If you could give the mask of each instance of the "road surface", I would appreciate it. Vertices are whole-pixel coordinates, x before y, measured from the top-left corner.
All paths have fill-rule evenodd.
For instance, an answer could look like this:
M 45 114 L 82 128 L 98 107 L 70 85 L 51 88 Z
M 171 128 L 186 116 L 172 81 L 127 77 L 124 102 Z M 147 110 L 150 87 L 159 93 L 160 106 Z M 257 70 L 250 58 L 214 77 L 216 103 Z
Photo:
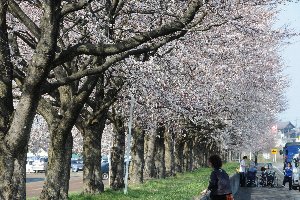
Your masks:
M 26 193 L 28 198 L 33 197 L 38 197 L 40 194 L 42 190 L 44 184 L 45 174 L 43 173 L 29 173 L 27 174 L 26 183 Z M 69 192 L 75 192 L 73 191 L 80 192 L 82 189 L 83 184 L 82 177 L 82 172 L 71 172 L 70 177 L 71 175 L 70 182 L 69 188 L 70 186 Z M 108 184 L 108 180 L 103 180 L 104 185 L 106 185 Z
M 277 164 L 278 165 L 275 164 L 274 168 L 276 172 L 276 176 L 278 177 L 278 186 L 271 188 L 273 187 L 240 187 L 239 191 L 238 192 L 235 196 L 235 200 L 300 200 L 300 194 L 299 190 L 289 190 L 288 187 L 288 183 L 286 183 L 286 187 L 282 187 L 283 174 L 281 168 L 282 170 L 282 166 Z

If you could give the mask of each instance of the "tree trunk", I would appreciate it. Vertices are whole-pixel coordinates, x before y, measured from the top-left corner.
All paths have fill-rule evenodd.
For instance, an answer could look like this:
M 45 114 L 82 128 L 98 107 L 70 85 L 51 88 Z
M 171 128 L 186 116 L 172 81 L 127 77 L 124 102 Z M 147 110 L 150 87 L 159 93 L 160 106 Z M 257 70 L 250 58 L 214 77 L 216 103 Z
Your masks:
M 185 170 L 188 171 L 192 171 L 193 167 L 193 139 L 189 138 L 188 137 L 187 141 L 184 146 L 184 150 L 185 166 Z
M 51 132 L 51 139 L 50 146 L 48 152 L 48 162 L 47 169 L 46 178 L 43 189 L 41 194 L 40 199 L 49 200 L 60 200 L 68 198 L 68 191 L 65 191 L 66 187 L 65 184 L 69 184 L 69 181 L 67 181 L 67 173 L 70 173 L 70 160 L 66 160 L 70 157 L 67 155 L 69 146 L 70 145 L 66 143 L 68 138 L 71 133 L 66 133 L 61 130 L 57 132 Z M 67 164 L 69 164 L 68 170 L 65 172 Z
M 155 165 L 154 161 L 155 151 L 155 143 L 156 135 L 155 131 L 151 131 L 146 137 L 145 144 L 145 156 L 146 154 L 145 163 L 145 174 L 144 172 L 145 178 L 151 178 L 155 177 Z
M 97 82 L 98 78 L 96 77 L 89 77 L 89 79 L 82 85 L 83 91 L 75 95 L 72 94 L 72 90 L 70 86 L 63 86 L 59 87 L 60 97 L 59 96 L 60 108 L 60 115 L 58 115 L 56 111 L 52 106 L 47 104 L 49 102 L 44 102 L 39 105 L 39 110 L 46 120 L 49 126 L 51 138 L 48 154 L 48 159 L 47 174 L 42 192 L 40 196 L 41 199 L 51 200 L 62 199 L 68 199 L 68 192 L 70 173 L 70 161 L 72 153 L 73 141 L 71 131 L 75 124 L 84 104 L 91 93 Z M 57 69 L 59 75 L 64 74 Z
M 199 168 L 201 166 L 201 162 L 203 155 L 203 153 L 201 149 L 201 143 L 199 139 L 199 138 L 196 137 L 194 141 L 193 149 L 194 155 L 194 166 L 195 168 Z
M 183 154 L 184 149 L 184 145 L 185 143 L 183 139 L 182 138 L 178 138 L 176 139 L 175 148 L 175 160 L 176 172 L 181 172 L 179 173 L 183 172 L 184 162 L 184 152 Z
M 52 7 L 42 19 L 40 27 L 42 34 L 36 48 L 30 65 L 26 68 L 26 76 L 22 86 L 22 95 L 14 112 L 13 106 L 12 85 L 12 73 L 13 67 L 10 61 L 10 48 L 8 44 L 8 36 L 7 31 L 6 16 L 8 1 L 1 0 L 0 5 L 0 60 L 1 64 L 0 75 L 1 94 L 0 103 L 0 181 L 0 199 L 6 200 L 17 199 L 26 199 L 25 182 L 25 167 L 27 147 L 33 120 L 40 97 L 40 90 L 51 66 L 50 64 L 54 58 L 58 28 L 57 18 L 52 16 L 59 16 L 53 10 L 57 11 L 58 2 L 52 3 Z M 51 18 L 51 22 L 47 20 Z
M 157 130 L 157 136 L 155 142 L 155 160 L 156 174 L 156 178 L 165 178 L 166 176 L 165 159 L 165 152 L 164 141 L 164 137 L 165 127 L 159 127 Z
M 133 132 L 132 139 L 133 139 L 132 144 L 133 142 L 131 152 L 132 157 L 130 165 L 130 181 L 133 183 L 143 183 L 143 175 L 145 162 L 144 159 L 144 142 L 145 132 L 139 128 L 135 128 Z
M 0 3 L 0 64 L 1 62 L 0 69 L 0 88 L 1 92 L 0 105 L 0 181 L 0 199 L 7 200 L 14 199 L 14 192 L 16 185 L 14 185 L 13 177 L 14 171 L 14 153 L 10 150 L 9 144 L 4 140 L 8 133 L 10 126 L 10 122 L 13 111 L 12 79 L 12 66 L 10 58 L 10 46 L 9 48 L 6 20 L 8 5 L 7 1 L 1 0 Z
M 98 121 L 94 124 L 88 124 L 84 127 L 83 156 L 84 163 L 83 178 L 83 193 L 88 194 L 93 194 L 102 193 L 104 190 L 104 185 L 102 181 L 101 166 L 101 146 L 102 134 L 105 127 L 105 123 L 107 118 L 107 111 L 104 111 L 102 115 L 100 116 Z
M 0 193 L 0 199 L 26 199 L 26 183 L 25 179 L 26 175 L 26 168 L 25 170 L 26 162 L 26 152 L 21 153 L 17 155 L 16 154 L 16 158 L 11 157 L 13 156 L 9 156 L 8 157 L 9 153 L 4 153 L 1 148 L 0 164 L 0 168 L 3 169 L 10 169 L 8 170 L 2 171 L 8 174 L 3 174 L 4 179 L 2 179 L 0 185 L 3 186 L 3 192 Z M 10 183 L 9 185 L 7 184 Z
M 165 153 L 166 171 L 166 176 L 173 176 L 176 174 L 175 171 L 175 158 L 174 145 L 174 141 L 175 135 L 174 137 L 174 132 L 173 130 L 169 128 L 165 133 L 165 149 L 166 147 Z
M 68 199 L 69 184 L 70 178 L 70 170 L 72 154 L 73 142 L 73 138 L 72 133 L 69 133 L 67 137 L 67 140 L 65 146 L 65 150 L 66 152 L 65 157 L 65 161 L 62 167 L 63 167 L 63 176 L 61 177 L 62 185 L 60 190 L 61 198 L 62 199 Z
M 13 196 L 15 192 L 15 186 L 13 181 L 14 165 L 14 159 L 10 153 L 5 146 L 7 146 L 1 142 L 1 146 L 0 161 L 0 175 L 1 179 L 0 184 L 0 199 L 7 200 L 14 199 L 15 197 Z
M 21 152 L 17 155 L 16 156 L 14 163 L 14 168 L 13 181 L 14 191 L 13 196 L 17 199 L 26 199 L 26 167 L 27 151 L 22 151 L 24 152 Z
M 112 149 L 111 147 L 111 152 L 110 175 L 110 186 L 113 190 L 117 190 L 122 188 L 125 186 L 124 183 L 124 165 L 125 145 L 125 129 L 123 119 L 115 114 L 115 118 L 113 121 L 114 131 Z

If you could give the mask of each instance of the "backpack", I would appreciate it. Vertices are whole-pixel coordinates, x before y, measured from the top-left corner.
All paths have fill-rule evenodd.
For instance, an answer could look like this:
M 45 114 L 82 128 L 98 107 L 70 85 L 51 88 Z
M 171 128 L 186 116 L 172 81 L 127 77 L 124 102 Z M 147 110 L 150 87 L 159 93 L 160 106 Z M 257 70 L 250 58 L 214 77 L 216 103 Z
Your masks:
M 218 180 L 218 190 L 231 190 L 230 187 L 230 180 L 228 175 L 223 169 L 219 169 L 217 173 L 216 173 Z

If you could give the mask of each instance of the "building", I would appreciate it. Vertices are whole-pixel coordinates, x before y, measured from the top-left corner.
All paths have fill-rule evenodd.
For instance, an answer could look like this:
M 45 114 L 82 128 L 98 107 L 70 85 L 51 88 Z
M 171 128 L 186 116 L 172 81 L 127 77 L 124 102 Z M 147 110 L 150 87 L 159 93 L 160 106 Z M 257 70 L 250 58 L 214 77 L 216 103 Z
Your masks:
M 300 134 L 299 135 L 299 130 L 297 130 L 295 126 L 289 121 L 287 122 L 278 122 L 277 125 L 277 133 L 280 137 L 281 141 L 280 140 L 281 146 L 284 146 L 285 143 L 290 142 L 300 142 L 299 138 Z

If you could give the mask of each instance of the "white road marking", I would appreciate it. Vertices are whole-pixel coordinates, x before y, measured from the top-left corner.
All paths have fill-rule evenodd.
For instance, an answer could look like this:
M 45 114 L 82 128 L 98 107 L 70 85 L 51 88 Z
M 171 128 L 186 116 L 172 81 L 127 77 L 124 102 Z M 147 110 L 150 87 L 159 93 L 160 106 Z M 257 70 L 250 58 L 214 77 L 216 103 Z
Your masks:
M 275 168 L 283 175 L 285 174 L 281 171 L 283 170 L 279 170 L 276 166 L 272 166 Z

